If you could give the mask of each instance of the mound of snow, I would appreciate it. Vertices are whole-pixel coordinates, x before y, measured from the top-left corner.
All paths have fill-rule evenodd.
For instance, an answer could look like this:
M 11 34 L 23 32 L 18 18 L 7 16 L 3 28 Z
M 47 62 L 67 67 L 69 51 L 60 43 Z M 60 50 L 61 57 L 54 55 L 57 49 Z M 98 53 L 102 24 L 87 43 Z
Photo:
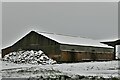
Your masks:
M 45 55 L 43 51 L 39 50 L 40 51 L 36 51 L 30 50 L 32 51 L 24 51 L 12 52 L 6 55 L 5 56 L 3 59 L 5 61 L 17 63 L 24 63 L 37 64 L 53 64 L 57 62 L 51 59 L 47 56 Z

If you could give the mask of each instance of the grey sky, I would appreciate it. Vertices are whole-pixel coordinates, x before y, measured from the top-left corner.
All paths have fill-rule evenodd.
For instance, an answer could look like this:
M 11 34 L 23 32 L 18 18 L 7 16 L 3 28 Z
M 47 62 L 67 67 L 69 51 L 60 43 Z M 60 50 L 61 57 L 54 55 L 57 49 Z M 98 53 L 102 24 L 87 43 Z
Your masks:
M 120 38 L 120 1 L 118 4 L 118 15 L 119 13 L 118 18 L 119 16 L 118 21 L 118 38 Z
M 116 38 L 118 35 L 118 9 L 117 2 L 93 2 L 70 2 L 56 2 L 58 3 L 52 2 L 45 2 L 47 3 L 41 2 L 28 2 L 24 3 L 20 2 L 16 3 L 10 3 L 4 2 L 2 6 L 2 27 L 2 48 L 7 47 L 11 45 L 19 39 L 21 38 L 27 33 L 31 30 L 36 29 L 36 30 L 49 32 L 65 34 L 74 35 L 92 38 L 101 40 L 102 39 L 109 39 Z
M 0 50 L 2 48 L 2 3 L 0 3 L 0 18 L 1 16 L 0 21 Z M 0 52 L 1 52 L 2 51 L 0 51 Z

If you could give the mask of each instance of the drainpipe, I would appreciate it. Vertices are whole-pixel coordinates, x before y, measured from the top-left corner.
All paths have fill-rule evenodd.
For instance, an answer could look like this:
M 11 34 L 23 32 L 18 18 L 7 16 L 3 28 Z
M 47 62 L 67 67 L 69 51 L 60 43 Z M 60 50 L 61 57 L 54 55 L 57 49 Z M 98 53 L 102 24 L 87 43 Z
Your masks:
M 116 57 L 116 46 L 114 46 L 113 58 L 115 61 Z

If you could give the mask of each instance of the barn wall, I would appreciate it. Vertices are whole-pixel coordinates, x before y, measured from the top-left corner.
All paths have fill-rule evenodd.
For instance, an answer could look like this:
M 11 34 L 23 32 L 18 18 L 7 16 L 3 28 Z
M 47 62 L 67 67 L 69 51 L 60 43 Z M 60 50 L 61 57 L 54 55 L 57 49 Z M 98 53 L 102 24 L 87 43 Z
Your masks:
M 63 51 L 62 50 L 61 55 L 60 61 L 68 62 L 71 61 L 71 56 L 69 52 L 67 51 Z
M 2 58 L 7 54 L 12 51 L 14 51 L 10 48 L 12 47 L 9 47 L 5 49 L 2 49 Z
M 87 60 L 91 60 L 91 54 L 87 52 L 78 52 L 76 55 L 76 61 Z
M 112 53 L 96 53 L 96 59 L 99 60 L 113 60 L 114 58 L 114 54 Z
M 61 57 L 60 61 L 65 62 L 73 62 L 84 61 L 97 60 L 113 60 L 113 53 L 97 53 L 83 52 L 74 52 L 66 51 L 62 51 L 61 53 Z M 74 58 L 74 59 L 73 60 L 73 58 Z
M 76 61 L 91 60 L 113 60 L 114 58 L 114 53 L 113 55 L 114 49 L 112 48 L 108 48 L 98 47 L 84 46 L 79 46 L 71 45 L 61 44 L 60 47 L 61 52 L 62 50 L 61 55 L 61 61 L 76 62 Z
M 101 53 L 110 52 L 114 52 L 114 49 L 112 48 L 107 48 L 99 47 L 85 46 L 80 45 L 82 46 L 77 45 L 79 46 L 73 45 L 61 44 L 60 46 L 60 50 L 65 51 L 73 51 L 73 50 L 77 52 L 93 52 L 93 51 L 97 53 Z

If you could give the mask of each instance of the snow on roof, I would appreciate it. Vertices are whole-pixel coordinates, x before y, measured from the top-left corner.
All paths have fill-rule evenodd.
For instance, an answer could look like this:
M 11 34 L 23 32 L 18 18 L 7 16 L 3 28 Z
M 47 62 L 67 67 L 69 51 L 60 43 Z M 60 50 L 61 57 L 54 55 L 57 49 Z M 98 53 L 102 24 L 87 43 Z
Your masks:
M 114 48 L 112 47 L 101 43 L 97 40 L 90 39 L 77 36 L 73 36 L 60 34 L 49 33 L 43 32 L 37 32 L 40 34 L 55 41 L 62 44 L 76 45 L 90 46 L 99 47 Z
M 120 38 L 116 38 L 112 39 L 100 40 L 100 42 L 113 42 L 119 40 L 120 40 Z

